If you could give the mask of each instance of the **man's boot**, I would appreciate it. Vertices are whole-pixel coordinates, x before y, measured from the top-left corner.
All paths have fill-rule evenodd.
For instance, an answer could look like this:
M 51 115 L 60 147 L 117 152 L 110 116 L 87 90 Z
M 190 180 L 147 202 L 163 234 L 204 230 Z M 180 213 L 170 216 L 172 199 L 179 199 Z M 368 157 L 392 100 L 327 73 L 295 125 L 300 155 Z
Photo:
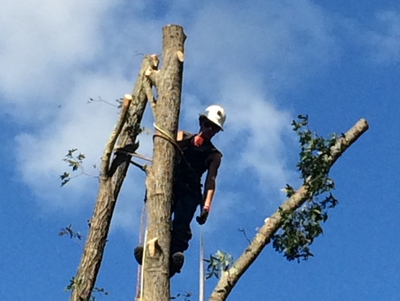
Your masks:
M 170 279 L 176 273 L 180 273 L 182 267 L 184 263 L 184 254 L 181 252 L 177 252 L 173 254 L 172 254 L 170 262 L 170 269 L 169 274 L 170 272 Z M 142 265 L 143 257 L 143 252 L 144 250 L 142 246 L 136 246 L 134 250 L 134 256 L 139 265 Z
M 134 256 L 139 265 L 142 265 L 143 255 L 143 246 L 137 246 L 136 248 L 135 246 L 134 252 Z
M 183 268 L 184 260 L 184 254 L 181 252 L 174 252 L 176 253 L 172 254 L 170 262 L 170 278 L 172 278 L 173 277 L 175 273 L 180 273 L 182 266 Z

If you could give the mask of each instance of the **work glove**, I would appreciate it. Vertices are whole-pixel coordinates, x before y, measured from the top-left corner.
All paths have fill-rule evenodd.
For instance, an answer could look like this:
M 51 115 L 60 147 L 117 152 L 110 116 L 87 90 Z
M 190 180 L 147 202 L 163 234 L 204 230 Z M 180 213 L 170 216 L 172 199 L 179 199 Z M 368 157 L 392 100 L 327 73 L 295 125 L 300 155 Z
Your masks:
M 207 207 L 203 207 L 202 211 L 201 209 L 201 213 L 200 215 L 196 217 L 196 221 L 201 225 L 205 224 L 206 221 L 208 217 L 209 213 L 209 208 Z

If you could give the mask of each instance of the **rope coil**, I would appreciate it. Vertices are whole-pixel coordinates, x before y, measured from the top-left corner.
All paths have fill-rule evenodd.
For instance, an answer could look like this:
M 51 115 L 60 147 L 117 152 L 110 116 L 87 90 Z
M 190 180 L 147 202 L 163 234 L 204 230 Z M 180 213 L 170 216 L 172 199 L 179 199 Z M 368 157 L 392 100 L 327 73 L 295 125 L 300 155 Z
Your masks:
M 176 140 L 176 139 L 173 138 L 171 134 L 162 129 L 154 123 L 153 124 L 154 128 L 160 133 L 161 133 L 161 135 L 157 133 L 154 134 L 154 136 L 157 136 L 163 138 L 171 143 L 177 148 L 181 155 L 183 155 L 183 151 L 182 150 L 178 144 Z

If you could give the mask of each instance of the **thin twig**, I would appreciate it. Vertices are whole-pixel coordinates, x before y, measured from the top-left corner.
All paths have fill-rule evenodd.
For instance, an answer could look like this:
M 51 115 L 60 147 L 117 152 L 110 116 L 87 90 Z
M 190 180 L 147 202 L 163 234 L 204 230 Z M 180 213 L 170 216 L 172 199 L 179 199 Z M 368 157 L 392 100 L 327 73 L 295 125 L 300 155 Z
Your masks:
M 246 233 L 245 229 L 243 227 L 242 229 L 238 229 L 238 231 L 242 233 L 250 245 L 251 242 Z

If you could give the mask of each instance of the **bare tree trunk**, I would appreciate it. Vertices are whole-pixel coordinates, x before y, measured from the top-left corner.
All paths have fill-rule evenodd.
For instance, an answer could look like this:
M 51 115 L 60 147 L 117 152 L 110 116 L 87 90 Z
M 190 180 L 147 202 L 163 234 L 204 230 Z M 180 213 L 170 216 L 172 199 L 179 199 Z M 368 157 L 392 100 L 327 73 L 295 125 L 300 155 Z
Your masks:
M 240 278 L 255 260 L 264 248 L 270 241 L 273 236 L 279 228 L 282 220 L 281 211 L 277 210 L 271 216 L 264 221 L 264 225 L 260 228 L 249 245 L 228 271 L 224 272 L 213 291 L 209 299 L 211 301 L 225 301 L 229 294 Z M 338 141 L 331 149 L 330 168 L 345 151 L 349 147 L 368 129 L 368 125 L 365 119 L 361 119 L 341 138 Z M 295 192 L 296 193 L 283 203 L 280 207 L 285 212 L 293 212 L 298 208 L 306 201 L 308 196 L 306 182 Z
M 175 146 L 176 135 L 180 108 L 183 65 L 184 42 L 186 38 L 182 27 L 175 25 L 168 25 L 163 28 L 163 63 L 160 72 L 147 72 L 152 84 L 157 88 L 158 100 L 153 108 L 157 133 L 154 137 L 153 164 L 148 170 L 148 175 L 146 181 L 147 195 L 148 217 L 147 242 L 144 261 L 144 273 L 143 300 L 150 301 L 170 301 L 169 269 L 171 222 L 171 205 L 174 159 L 176 151 Z
M 75 277 L 70 300 L 75 301 L 89 300 L 97 277 L 103 255 L 111 221 L 117 198 L 127 172 L 131 158 L 128 152 L 134 152 L 138 146 L 135 142 L 140 130 L 140 124 L 145 108 L 147 101 L 147 96 L 145 87 L 149 80 L 144 73 L 157 68 L 158 61 L 155 61 L 154 56 L 145 56 L 142 62 L 132 96 L 129 101 L 130 105 L 124 100 L 121 110 L 120 118 L 108 141 L 103 154 L 101 166 L 99 188 L 94 210 L 90 223 L 90 227 L 77 273 Z M 119 134 L 118 145 L 118 149 L 123 149 L 116 153 L 116 157 L 110 167 L 110 158 Z

